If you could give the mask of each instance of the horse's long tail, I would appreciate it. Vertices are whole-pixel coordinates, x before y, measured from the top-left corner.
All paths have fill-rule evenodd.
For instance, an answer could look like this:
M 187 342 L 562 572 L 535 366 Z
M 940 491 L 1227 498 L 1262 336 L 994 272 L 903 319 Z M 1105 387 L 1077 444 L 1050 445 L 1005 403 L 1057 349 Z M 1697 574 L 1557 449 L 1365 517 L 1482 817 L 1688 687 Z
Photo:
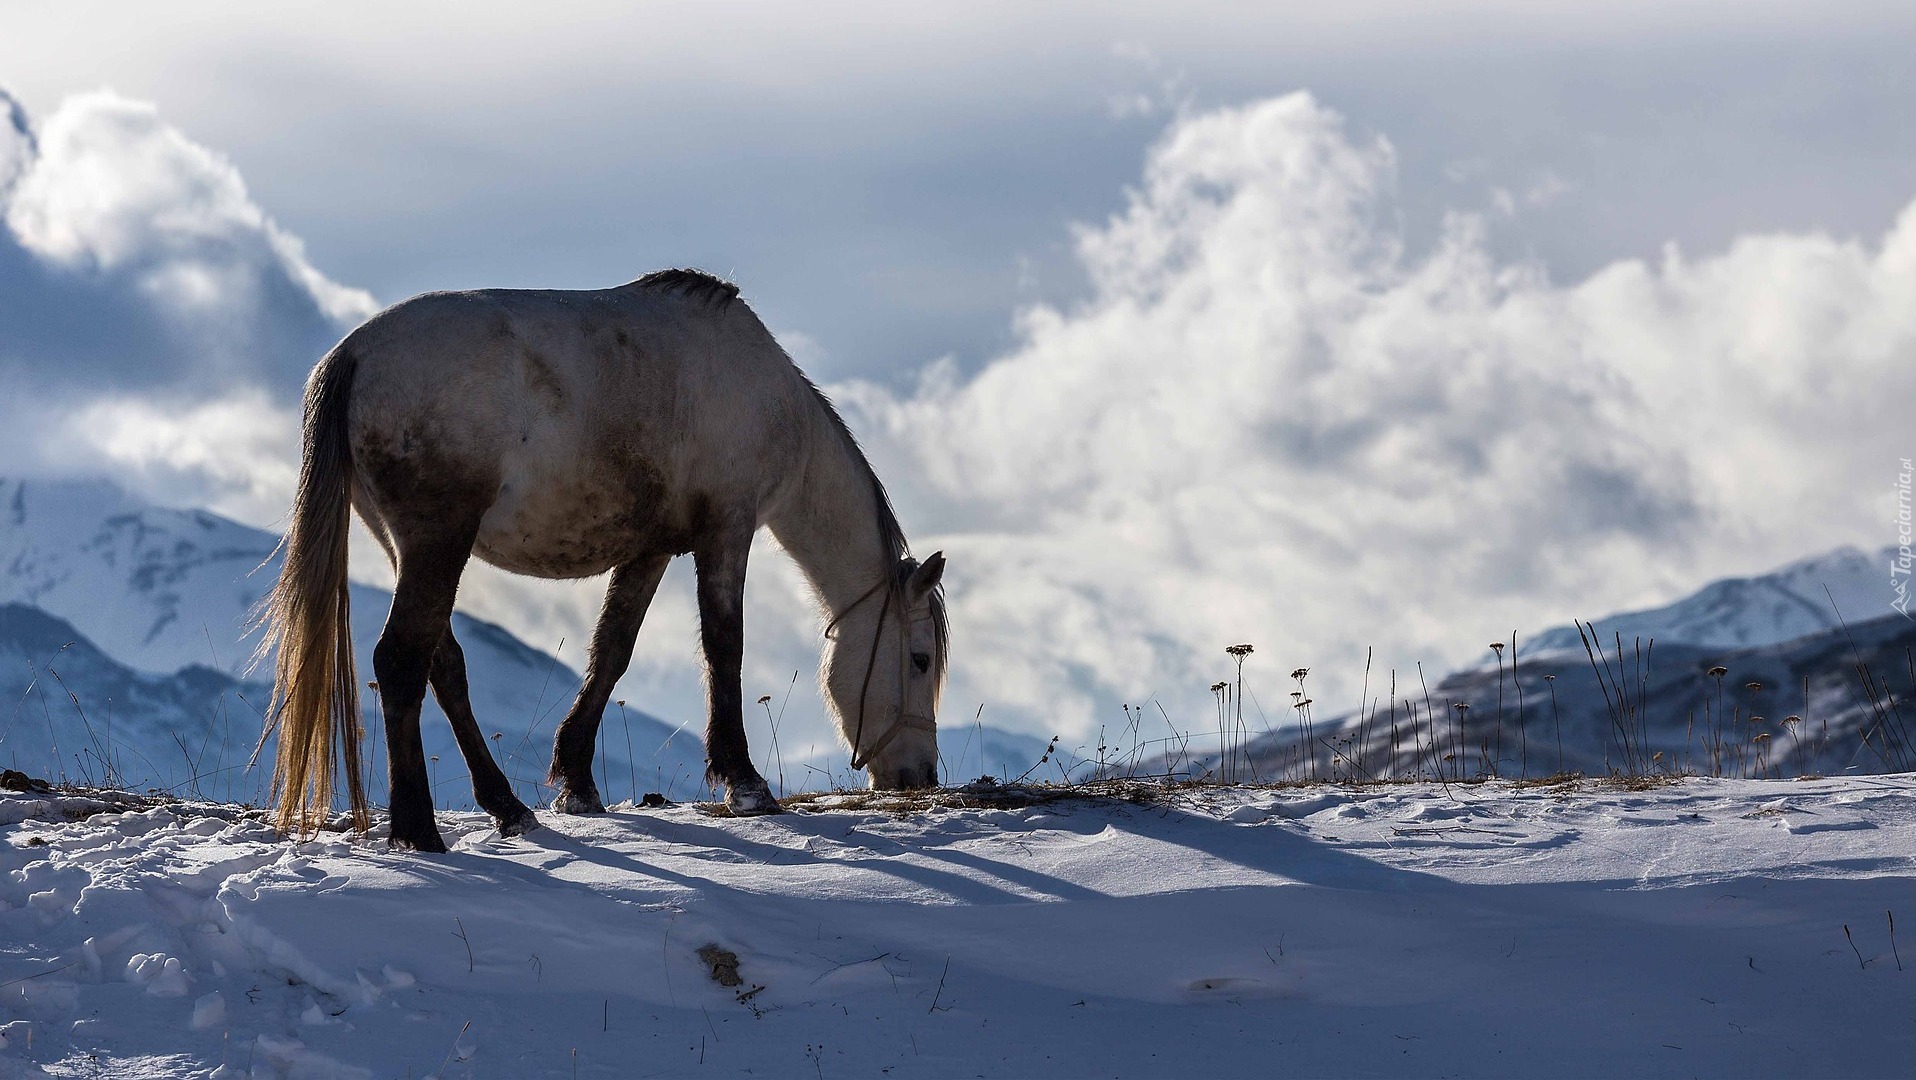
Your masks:
M 276 727 L 280 736 L 273 784 L 279 830 L 306 833 L 322 824 L 331 812 L 336 768 L 343 763 L 355 827 L 362 831 L 369 825 L 360 754 L 362 731 L 349 616 L 348 543 L 354 473 L 348 433 L 348 408 L 356 360 L 343 346 L 324 357 L 310 378 L 305 392 L 302 465 L 290 525 L 283 544 L 284 560 L 278 581 L 261 606 L 260 621 L 267 627 L 258 656 L 277 650 L 273 718 L 261 740 Z

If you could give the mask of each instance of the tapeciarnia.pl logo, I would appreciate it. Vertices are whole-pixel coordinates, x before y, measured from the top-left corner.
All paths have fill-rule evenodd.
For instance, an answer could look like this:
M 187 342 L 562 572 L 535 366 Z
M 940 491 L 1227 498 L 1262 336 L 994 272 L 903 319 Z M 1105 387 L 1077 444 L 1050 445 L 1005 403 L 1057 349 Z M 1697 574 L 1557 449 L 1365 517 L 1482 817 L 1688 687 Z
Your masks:
M 1890 577 L 1893 595 L 1891 606 L 1907 618 L 1911 617 L 1909 610 L 1909 581 L 1912 570 L 1912 504 L 1911 497 L 1912 475 L 1916 471 L 1910 458 L 1901 458 L 1896 486 L 1897 503 L 1896 520 L 1898 539 L 1897 555 L 1891 560 Z

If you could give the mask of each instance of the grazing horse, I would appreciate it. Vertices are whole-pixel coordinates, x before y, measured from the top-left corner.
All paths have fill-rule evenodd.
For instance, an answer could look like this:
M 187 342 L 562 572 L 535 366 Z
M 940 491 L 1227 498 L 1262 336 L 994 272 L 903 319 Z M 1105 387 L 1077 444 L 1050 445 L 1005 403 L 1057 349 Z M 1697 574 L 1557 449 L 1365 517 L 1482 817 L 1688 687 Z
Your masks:
M 368 825 L 359 751 L 361 725 L 348 617 L 347 550 L 351 511 L 357 511 L 392 563 L 398 583 L 372 660 L 386 720 L 392 846 L 441 852 L 418 722 L 428 684 L 452 724 L 480 805 L 509 836 L 537 826 L 492 757 L 470 707 L 462 652 L 449 626 L 457 585 L 471 555 L 511 572 L 555 579 L 612 573 L 579 694 L 556 733 L 550 776 L 561 813 L 603 811 L 590 766 L 598 726 L 668 561 L 680 553 L 694 556 L 708 696 L 707 774 L 736 814 L 776 813 L 780 807 L 749 757 L 742 713 L 743 596 L 750 543 L 764 525 L 799 565 L 829 620 L 820 674 L 824 697 L 859 767 L 879 789 L 936 785 L 935 708 L 948 657 L 941 554 L 913 560 L 884 489 L 831 403 L 792 362 L 731 284 L 692 270 L 666 270 L 600 291 L 491 290 L 426 294 L 393 306 L 355 330 L 318 363 L 305 392 L 302 464 L 280 578 L 263 606 L 264 654 L 276 648 L 277 820 L 282 830 L 306 830 L 331 810 L 336 760 L 343 763 L 355 824 Z

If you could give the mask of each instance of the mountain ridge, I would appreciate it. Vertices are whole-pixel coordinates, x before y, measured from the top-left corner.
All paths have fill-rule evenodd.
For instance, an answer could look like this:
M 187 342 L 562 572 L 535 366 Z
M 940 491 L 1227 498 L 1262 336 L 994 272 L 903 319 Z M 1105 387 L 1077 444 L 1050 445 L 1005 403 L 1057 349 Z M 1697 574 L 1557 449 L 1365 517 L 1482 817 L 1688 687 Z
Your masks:
M 1896 548 L 1888 547 L 1875 554 L 1847 544 L 1822 554 L 1801 558 L 1762 574 L 1721 578 L 1665 605 L 1611 614 L 1588 622 L 1603 641 L 1640 639 L 1720 647 L 1772 645 L 1839 627 L 1844 622 L 1868 621 L 1890 611 L 1889 561 Z M 1582 654 L 1583 646 L 1575 626 L 1555 626 L 1518 641 L 1518 655 L 1526 657 L 1567 650 Z
M 1204 738 L 1190 740 L 1199 750 L 1146 762 L 1142 771 L 1272 778 L 1300 774 L 1371 779 L 1382 775 L 1467 778 L 1483 773 L 1535 777 L 1559 768 L 1595 774 L 1693 769 L 1730 775 L 1767 775 L 1780 772 L 1899 771 L 1916 768 L 1916 711 L 1904 717 L 1901 702 L 1916 699 L 1916 621 L 1889 608 L 1889 548 L 1874 554 L 1848 545 L 1790 562 L 1765 574 L 1719 579 L 1663 606 L 1618 613 L 1590 621 L 1590 652 L 1576 627 L 1554 627 L 1518 641 L 1515 652 L 1448 673 L 1431 690 L 1312 720 L 1308 741 L 1296 715 L 1251 738 L 1228 756 Z M 1537 754 L 1529 740 L 1540 730 L 1548 742 Z
M 25 605 L 67 624 L 99 654 L 135 673 L 163 682 L 200 669 L 256 691 L 256 712 L 270 700 L 270 688 L 251 674 L 251 658 L 259 638 L 250 616 L 278 576 L 279 537 L 203 510 L 154 507 L 106 481 L 0 481 L 0 603 Z M 472 703 L 483 730 L 494 736 L 494 754 L 529 802 L 537 802 L 552 728 L 581 682 L 579 674 L 560 660 L 523 642 L 502 627 L 456 611 L 452 626 L 466 654 Z M 608 739 L 602 757 L 607 777 L 649 775 L 650 790 L 673 789 L 680 798 L 703 792 L 703 745 L 698 737 L 635 708 L 608 722 L 631 728 L 635 755 L 644 747 L 659 749 L 637 761 L 626 761 L 623 729 L 616 747 Z M 443 762 L 435 791 L 442 800 L 462 806 L 470 797 L 460 753 L 435 699 L 427 695 L 421 726 L 427 754 Z M 353 581 L 350 590 L 355 657 L 362 680 L 372 672 L 371 655 L 391 599 L 389 591 Z M 380 731 L 377 694 L 361 693 L 366 731 Z M 375 797 L 383 800 L 383 752 L 370 755 L 369 778 Z M 202 717 L 175 715 L 175 730 L 199 730 Z M 71 760 L 50 761 L 54 775 L 74 773 Z M 141 748 L 170 761 L 178 752 L 161 746 Z M 111 686 L 131 686 L 127 676 L 113 674 Z

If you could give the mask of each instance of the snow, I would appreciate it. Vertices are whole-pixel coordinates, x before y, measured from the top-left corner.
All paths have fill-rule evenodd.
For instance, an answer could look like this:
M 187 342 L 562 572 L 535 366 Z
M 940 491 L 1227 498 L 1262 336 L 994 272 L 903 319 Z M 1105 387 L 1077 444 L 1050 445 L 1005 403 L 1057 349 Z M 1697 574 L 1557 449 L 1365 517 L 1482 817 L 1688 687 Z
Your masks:
M 1139 789 L 1145 800 L 1065 800 L 1015 808 L 886 810 L 866 799 L 816 800 L 819 811 L 734 820 L 691 805 L 573 819 L 543 812 L 540 831 L 502 840 L 475 814 L 441 814 L 453 852 L 439 857 L 387 853 L 378 835 L 284 842 L 239 808 L 50 794 L 0 797 L 0 1075 L 272 1076 L 1021 1075 L 1882 1075 L 1906 1072 L 1916 1026 L 1916 939 L 1892 948 L 1890 912 L 1916 927 L 1916 779 L 1901 775 L 1797 781 L 1697 780 L 1649 788 L 1413 784 L 1363 787 Z M 720 987 L 698 951 L 709 944 L 736 955 L 741 986 Z

